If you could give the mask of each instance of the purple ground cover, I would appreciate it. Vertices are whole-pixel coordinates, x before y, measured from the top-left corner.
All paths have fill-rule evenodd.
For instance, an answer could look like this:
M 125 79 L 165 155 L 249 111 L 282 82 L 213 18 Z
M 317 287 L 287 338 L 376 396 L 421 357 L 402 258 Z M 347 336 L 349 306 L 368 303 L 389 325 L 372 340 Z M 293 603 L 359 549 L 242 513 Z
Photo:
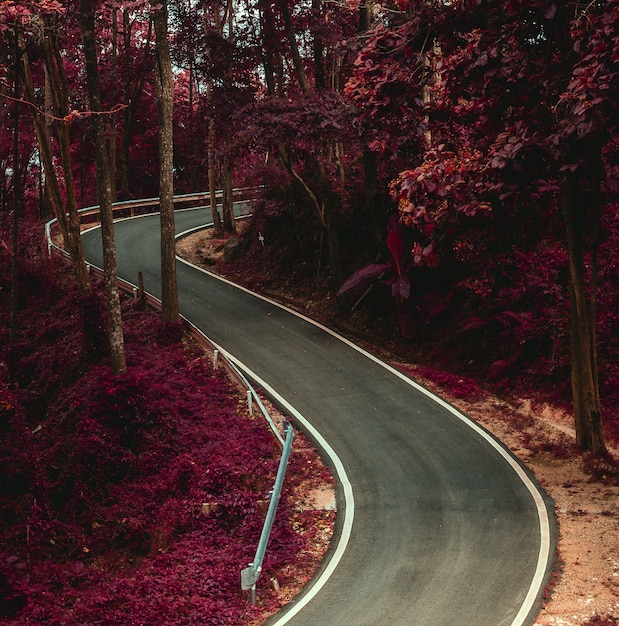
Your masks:
M 267 582 L 274 575 L 285 585 L 284 571 L 303 560 L 304 537 L 293 518 L 291 487 L 304 480 L 305 454 L 291 456 L 289 489 L 284 492 L 265 563 L 259 608 L 250 608 L 240 586 L 240 570 L 251 562 L 264 520 L 264 504 L 275 477 L 280 451 L 262 420 L 248 418 L 242 393 L 172 326 L 163 326 L 156 313 L 138 308 L 130 299 L 123 303 L 128 374 L 115 379 L 109 370 L 100 295 L 80 297 L 66 268 L 59 261 L 46 262 L 33 234 L 19 263 L 19 296 L 16 333 L 10 342 L 10 296 L 0 301 L 0 585 L 0 624 L 245 624 L 280 602 Z M 10 253 L 0 251 L 0 290 L 10 295 Z M 305 521 L 309 531 L 312 523 L 311 515 Z

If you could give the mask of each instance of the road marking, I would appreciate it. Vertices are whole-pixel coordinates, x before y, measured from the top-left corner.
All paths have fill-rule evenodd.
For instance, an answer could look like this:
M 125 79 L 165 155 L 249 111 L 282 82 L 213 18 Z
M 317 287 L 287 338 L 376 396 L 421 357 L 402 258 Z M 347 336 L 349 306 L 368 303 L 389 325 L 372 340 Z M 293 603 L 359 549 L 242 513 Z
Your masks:
M 538 517 L 540 546 L 535 571 L 528 590 L 518 613 L 510 626 L 523 626 L 538 600 L 546 575 L 546 570 L 551 558 L 551 532 L 550 521 L 542 493 L 519 462 L 487 431 L 459 410 L 409 377 L 326 326 L 294 310 L 209 271 L 177 256 L 178 260 L 223 282 L 254 296 L 295 316 L 319 328 L 384 368 L 450 412 L 478 434 L 497 451 L 514 471 L 530 493 L 535 505 Z M 279 619 L 273 626 L 281 626 L 302 608 L 296 608 Z M 313 434 L 317 431 L 304 419 L 303 423 L 311 428 Z M 268 386 L 263 382 L 259 382 L 266 390 Z M 182 237 L 184 233 L 180 233 L 177 237 Z M 319 588 L 324 585 L 325 580 Z M 307 604 L 308 600 L 303 605 Z
M 337 541 L 337 545 L 326 567 L 319 575 L 305 594 L 297 602 L 294 598 L 282 611 L 290 607 L 272 626 L 280 626 L 286 623 L 306 606 L 319 592 L 334 572 L 344 554 L 349 542 L 353 524 L 355 512 L 353 490 L 341 460 L 331 446 L 316 428 L 293 406 L 265 381 L 219 345 L 220 352 L 241 369 L 262 388 L 292 416 L 309 432 L 316 443 L 330 460 L 344 493 L 344 507 L 340 510 L 340 503 L 336 501 L 337 507 L 337 514 L 343 513 L 343 524 Z

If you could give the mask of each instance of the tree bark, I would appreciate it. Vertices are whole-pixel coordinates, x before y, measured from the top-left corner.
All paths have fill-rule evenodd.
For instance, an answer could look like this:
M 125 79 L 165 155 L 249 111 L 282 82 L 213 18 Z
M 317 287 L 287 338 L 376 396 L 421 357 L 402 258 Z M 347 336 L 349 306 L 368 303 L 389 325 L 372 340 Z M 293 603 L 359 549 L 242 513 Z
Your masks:
M 125 88 L 125 103 L 121 158 L 120 163 L 120 177 L 121 193 L 126 197 L 129 193 L 130 153 L 131 135 L 136 112 L 140 103 L 140 98 L 143 88 L 146 74 L 142 71 L 132 87 L 131 77 L 128 72 Z M 123 43 L 125 54 L 125 65 L 128 69 L 131 65 L 131 24 L 128 12 L 123 9 Z M 145 50 L 149 51 L 152 32 L 152 22 L 149 20 L 147 36 L 144 45 Z
M 215 124 L 215 118 L 212 103 L 212 95 L 213 87 L 212 80 L 209 76 L 206 88 L 207 105 L 210 117 L 208 126 L 207 145 L 207 164 L 209 187 L 209 194 L 211 214 L 213 223 L 213 234 L 216 236 L 221 236 L 223 232 L 223 224 L 217 208 L 216 187 L 215 138 L 216 131 Z M 215 7 L 216 28 L 221 36 L 222 31 L 221 19 L 218 8 Z M 208 34 L 209 26 L 205 14 L 204 27 L 205 34 Z M 212 57 L 211 50 L 207 49 L 206 53 L 210 62 L 212 62 Z
M 215 140 L 215 121 L 212 115 L 209 123 L 207 145 L 207 163 L 209 186 L 209 194 L 210 206 L 213 224 L 213 234 L 220 237 L 223 232 L 223 225 L 217 208 L 216 185 L 216 173 L 215 152 L 214 148 Z
M 273 43 L 276 39 L 275 34 L 274 19 L 270 2 L 267 0 L 259 0 L 260 22 L 260 32 L 262 44 L 260 50 L 265 76 L 268 94 L 272 96 L 276 94 L 277 88 L 275 66 L 275 53 L 273 50 Z
M 585 451 L 589 451 L 595 455 L 602 455 L 606 450 L 603 431 L 597 374 L 596 334 L 595 325 L 595 308 L 596 294 L 592 287 L 590 300 L 587 295 L 585 257 L 585 246 L 586 200 L 580 192 L 581 179 L 578 172 L 568 173 L 561 190 L 561 207 L 566 230 L 569 258 L 570 296 L 570 319 L 571 375 L 574 417 L 577 443 Z M 599 205 L 592 207 L 594 219 L 599 219 Z M 592 284 L 594 288 L 598 279 L 592 275 Z M 593 275 L 598 269 L 594 267 L 590 269 Z
M 314 82 L 316 90 L 323 90 L 326 86 L 324 62 L 323 58 L 324 52 L 324 46 L 322 38 L 318 29 L 313 36 L 314 75 Z M 315 19 L 323 20 L 322 11 L 322 4 L 321 0 L 312 0 L 312 9 L 315 14 Z
M 109 162 L 109 166 L 111 174 L 112 198 L 113 203 L 117 200 L 117 139 L 117 114 L 114 113 L 109 116 L 109 123 L 107 127 L 107 135 Z M 117 9 L 115 5 L 111 9 L 112 36 L 111 59 L 111 73 L 114 82 L 118 82 L 118 36 Z
M 291 16 L 286 0 L 278 0 L 278 4 L 284 23 L 285 30 L 290 49 L 292 61 L 300 88 L 303 94 L 309 94 L 310 88 L 299 51 Z
M 14 82 L 14 114 L 13 137 L 13 172 L 12 176 L 13 196 L 12 234 L 11 281 L 11 301 L 10 324 L 10 334 L 9 341 L 10 345 L 15 345 L 17 330 L 17 317 L 19 294 L 18 268 L 19 248 L 19 223 L 21 215 L 21 198 L 19 152 L 19 81 L 17 67 L 17 61 L 20 52 L 17 23 L 14 30 L 14 57 L 15 61 Z
M 109 167 L 104 128 L 100 114 L 102 110 L 100 88 L 99 89 L 93 0 L 80 0 L 80 27 L 84 51 L 87 87 L 92 115 L 91 120 L 94 142 L 98 199 L 100 210 L 104 268 L 105 298 L 108 317 L 108 338 L 112 371 L 114 375 L 119 376 L 125 373 L 127 369 L 122 328 L 122 322 L 117 274 L 117 266 L 114 234 L 111 175 Z
M 234 212 L 233 189 L 233 169 L 231 161 L 228 155 L 224 155 L 222 161 L 222 187 L 223 191 L 222 204 L 222 211 L 224 232 L 229 235 L 236 235 L 236 228 Z
M 372 11 L 374 3 L 372 0 L 361 0 L 359 8 L 359 31 L 363 33 L 371 29 L 372 23 Z
M 69 111 L 69 90 L 62 55 L 59 49 L 55 31 L 52 24 L 48 24 L 43 42 L 43 50 L 47 75 L 53 110 L 57 119 L 56 126 L 60 149 L 62 168 L 65 182 L 66 210 L 69 222 L 69 229 L 72 235 L 72 244 L 76 250 L 76 254 L 83 259 L 83 253 L 81 237 L 81 230 L 76 193 L 71 152 L 70 122 L 67 118 Z M 86 270 L 85 263 L 80 263 L 80 279 L 87 287 L 84 293 L 90 293 L 91 287 L 87 272 L 82 275 Z
M 71 258 L 78 288 L 83 295 L 91 292 L 91 286 L 87 268 L 84 258 L 80 234 L 79 219 L 76 205 L 70 203 L 72 190 L 70 187 L 73 183 L 72 170 L 69 166 L 70 159 L 63 158 L 63 167 L 67 167 L 69 171 L 64 171 L 67 196 L 67 202 L 66 206 L 54 163 L 50 135 L 45 121 L 36 104 L 28 59 L 26 54 L 21 54 L 21 62 L 17 63 L 21 81 L 24 87 L 24 97 L 29 103 L 40 153 L 41 160 L 45 173 L 47 194 L 62 234 L 65 247 Z M 62 128 L 58 129 L 62 136 Z
M 155 83 L 159 123 L 159 156 L 161 249 L 162 311 L 164 321 L 175 323 L 180 320 L 177 285 L 175 243 L 175 226 L 173 192 L 173 117 L 174 85 L 168 35 L 167 0 L 153 0 L 152 6 L 154 10 L 152 16 L 155 33 Z

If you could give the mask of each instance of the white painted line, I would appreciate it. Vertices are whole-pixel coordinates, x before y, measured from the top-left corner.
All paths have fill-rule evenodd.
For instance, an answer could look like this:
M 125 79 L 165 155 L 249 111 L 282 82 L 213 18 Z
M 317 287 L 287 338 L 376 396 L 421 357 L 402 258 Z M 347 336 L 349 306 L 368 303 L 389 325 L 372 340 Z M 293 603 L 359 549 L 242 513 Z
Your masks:
M 278 619 L 272 626 L 281 626 L 286 623 L 303 609 L 322 589 L 336 569 L 348 546 L 353 524 L 355 511 L 353 491 L 342 462 L 336 453 L 320 433 L 309 421 L 272 387 L 232 355 L 219 346 L 219 350 L 231 361 L 241 369 L 273 398 L 309 432 L 318 446 L 330 460 L 344 493 L 344 507 L 340 508 L 341 503 L 337 502 L 337 515 L 343 514 L 343 520 L 341 532 L 337 538 L 337 544 L 326 568 L 320 573 L 307 593 L 299 600 L 293 600 L 294 606 Z
M 288 307 L 263 296 L 177 256 L 178 260 L 221 281 L 282 309 L 319 328 L 384 368 L 450 412 L 478 434 L 500 454 L 517 475 L 530 493 L 535 505 L 538 517 L 540 544 L 536 568 L 526 595 L 518 613 L 510 626 L 522 626 L 536 603 L 543 586 L 547 567 L 551 557 L 551 530 L 548 512 L 541 493 L 520 463 L 499 444 L 495 438 L 466 415 L 401 372 L 322 324 Z M 272 626 L 280 626 L 287 621 L 278 621 Z

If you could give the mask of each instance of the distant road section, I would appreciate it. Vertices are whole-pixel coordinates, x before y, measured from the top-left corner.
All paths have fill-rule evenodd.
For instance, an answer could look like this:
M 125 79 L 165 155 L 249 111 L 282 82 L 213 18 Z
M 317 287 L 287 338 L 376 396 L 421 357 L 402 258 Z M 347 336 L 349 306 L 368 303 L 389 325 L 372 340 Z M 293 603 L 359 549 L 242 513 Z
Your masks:
M 299 597 L 268 622 L 272 626 L 486 626 L 533 624 L 552 568 L 556 542 L 553 507 L 528 471 L 494 438 L 454 408 L 417 386 L 414 382 L 319 325 L 185 263 L 178 262 L 180 310 L 294 412 L 299 425 L 322 447 L 338 475 L 336 534 L 320 572 Z M 146 290 L 160 297 L 159 230 L 158 215 L 117 222 L 116 233 L 120 277 L 135 283 L 141 270 Z M 211 221 L 209 211 L 204 209 L 176 213 L 178 233 Z M 85 252 L 90 263 L 101 265 L 100 233 L 96 230 L 84 234 Z

